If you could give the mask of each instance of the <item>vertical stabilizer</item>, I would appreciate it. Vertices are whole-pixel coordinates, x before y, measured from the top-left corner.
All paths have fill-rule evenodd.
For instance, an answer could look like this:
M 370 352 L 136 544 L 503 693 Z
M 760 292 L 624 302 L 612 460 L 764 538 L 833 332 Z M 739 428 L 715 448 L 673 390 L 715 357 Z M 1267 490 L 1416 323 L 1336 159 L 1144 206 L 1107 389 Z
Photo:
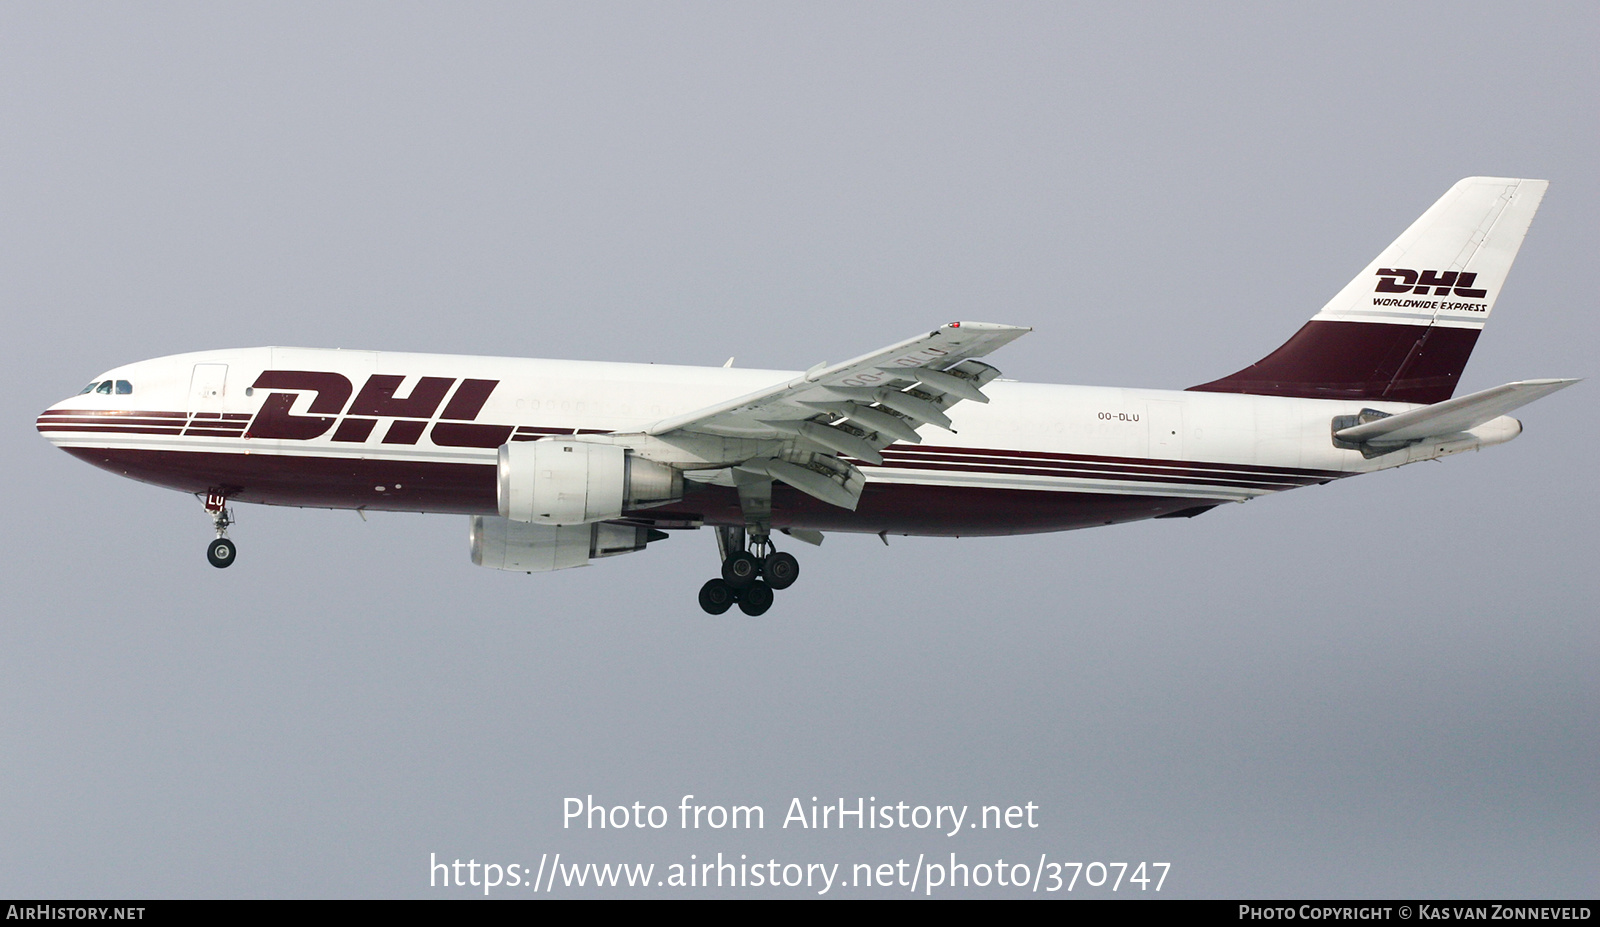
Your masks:
M 1369 399 L 1432 404 L 1450 398 L 1511 267 L 1548 184 L 1541 180 L 1476 177 L 1459 181 L 1280 348 L 1248 368 L 1192 390 L 1317 398 Z

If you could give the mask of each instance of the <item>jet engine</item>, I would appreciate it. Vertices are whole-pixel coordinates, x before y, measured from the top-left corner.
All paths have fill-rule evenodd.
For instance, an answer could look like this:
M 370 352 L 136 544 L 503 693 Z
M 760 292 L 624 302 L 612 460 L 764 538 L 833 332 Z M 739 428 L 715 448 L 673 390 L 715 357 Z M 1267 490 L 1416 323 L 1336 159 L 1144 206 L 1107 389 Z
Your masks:
M 580 441 L 546 439 L 533 442 L 507 443 L 498 449 L 498 505 L 500 517 L 516 522 L 555 526 L 572 526 L 618 518 L 625 509 L 638 509 L 675 502 L 683 497 L 683 474 L 669 466 L 639 457 L 625 447 Z
M 474 564 L 495 569 L 520 572 L 544 572 L 586 565 L 590 559 L 614 556 L 641 550 L 650 542 L 667 538 L 667 533 L 647 528 L 606 523 L 550 526 L 513 521 L 504 518 L 472 516 L 470 531 L 471 559 Z

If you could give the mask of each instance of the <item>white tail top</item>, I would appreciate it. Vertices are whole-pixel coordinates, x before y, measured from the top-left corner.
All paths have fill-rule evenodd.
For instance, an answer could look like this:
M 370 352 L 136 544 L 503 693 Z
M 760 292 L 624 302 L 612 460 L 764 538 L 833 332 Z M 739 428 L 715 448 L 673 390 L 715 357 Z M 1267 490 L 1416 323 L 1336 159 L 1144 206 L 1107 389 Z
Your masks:
M 1547 187 L 1548 181 L 1509 178 L 1473 177 L 1459 181 L 1313 317 L 1325 321 L 1384 322 L 1470 328 L 1481 328 L 1489 315 Z

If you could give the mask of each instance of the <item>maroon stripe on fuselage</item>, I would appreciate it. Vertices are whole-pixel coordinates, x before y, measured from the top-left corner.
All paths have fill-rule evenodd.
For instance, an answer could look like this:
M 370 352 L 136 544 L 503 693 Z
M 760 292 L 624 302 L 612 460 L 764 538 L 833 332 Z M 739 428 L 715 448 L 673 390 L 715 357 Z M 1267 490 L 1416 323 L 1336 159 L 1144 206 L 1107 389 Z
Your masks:
M 148 483 L 192 493 L 222 490 L 233 501 L 294 506 L 472 514 L 497 514 L 495 465 L 284 455 L 131 449 L 66 447 L 62 450 L 98 467 Z
M 188 413 L 178 412 L 122 410 L 70 409 L 46 410 L 40 414 L 39 420 L 63 418 L 83 417 L 92 419 L 125 418 L 171 420 L 183 421 L 188 419 Z
M 1308 485 L 1320 480 L 1280 480 L 1271 482 L 1247 479 L 1221 479 L 1205 476 L 1150 475 L 1146 473 L 1047 467 L 1016 467 L 964 464 L 947 464 L 934 462 L 892 463 L 896 469 L 992 474 L 1025 475 L 1068 478 L 1073 477 L 1091 479 L 1191 485 L 1203 485 L 1221 488 L 1246 488 L 1278 490 Z
M 773 527 L 778 528 L 806 528 L 811 530 L 955 537 L 1015 535 L 1058 531 L 1142 520 L 1196 507 L 1198 501 L 1192 498 L 1051 491 L 868 483 L 854 512 L 824 503 L 780 483 L 773 487 Z M 739 525 L 744 524 L 735 489 L 695 484 L 682 503 L 632 513 L 636 519 L 694 519 L 710 524 Z
M 1167 465 L 1193 469 L 1197 468 L 1224 471 L 1240 471 L 1252 473 L 1336 477 L 1345 475 L 1339 471 L 1262 465 L 1163 459 L 1159 458 L 1072 454 L 1058 452 L 897 444 L 882 450 L 885 455 L 908 455 L 915 456 L 932 455 L 936 458 L 945 456 L 958 457 L 972 456 L 1096 463 L 1140 465 Z
M 894 469 L 996 475 L 1015 475 L 1128 481 L 1164 485 L 1200 485 L 1222 489 L 1254 489 L 1266 491 L 1278 491 L 1325 481 L 1325 478 L 1274 479 L 1233 477 L 1224 478 L 1204 474 L 1184 475 L 1160 472 L 1155 473 L 1108 469 L 1082 469 L 1070 467 L 1023 467 L 982 464 L 916 461 L 893 463 Z M 87 426 L 63 430 L 126 434 L 180 434 L 177 428 L 136 430 Z M 191 428 L 182 433 L 186 436 L 222 437 L 238 437 L 237 432 Z M 382 469 L 383 473 L 403 473 L 411 463 L 403 460 L 391 460 Z M 306 501 L 295 495 L 295 500 L 281 504 L 341 507 L 339 503 Z M 343 458 L 308 458 L 273 455 L 249 455 L 257 461 L 266 457 L 294 460 L 337 460 Z M 154 477 L 135 476 L 143 481 L 172 485 Z M 280 487 L 273 492 L 302 493 L 303 489 L 285 489 Z M 204 452 L 171 451 L 160 453 L 185 454 Z M 404 483 L 404 477 L 390 476 L 390 480 Z M 349 493 L 339 492 L 337 499 L 347 498 Z M 402 510 L 411 510 L 409 505 L 399 505 Z M 380 461 L 363 461 L 362 464 L 376 464 Z M 241 501 L 268 501 L 263 499 L 244 499 Z M 227 458 L 244 455 L 219 455 Z M 75 452 L 83 449 L 67 449 Z
M 1227 377 L 1193 387 L 1189 390 L 1323 399 L 1376 400 L 1430 404 L 1450 399 L 1481 330 L 1477 329 L 1393 323 L 1311 320 L 1278 349 L 1256 363 Z
M 106 433 L 139 435 L 143 434 L 154 435 L 181 435 L 184 429 L 181 424 L 169 426 L 125 426 L 96 424 L 92 425 L 75 425 L 41 424 L 36 427 L 43 433 Z
M 1341 471 L 1261 465 L 972 447 L 896 444 L 883 449 L 884 467 L 917 469 L 917 463 L 960 464 L 956 467 L 921 467 L 925 469 L 961 469 L 962 465 L 976 472 L 1055 473 L 1137 479 L 1143 476 L 1186 477 L 1178 482 L 1208 481 L 1222 485 L 1245 483 L 1273 486 L 1281 484 L 1306 485 L 1345 476 Z M 186 413 L 135 413 L 112 410 L 52 410 L 40 415 L 38 431 L 106 431 L 134 434 L 172 434 L 190 418 Z M 188 423 L 187 436 L 238 437 L 251 415 L 234 414 L 196 413 Z M 381 444 L 419 444 L 429 423 L 419 420 L 392 420 Z M 547 437 L 612 433 L 602 429 L 574 429 L 518 425 L 508 440 L 529 441 Z M 348 443 L 364 443 L 372 438 L 357 439 L 353 431 L 341 437 L 336 431 L 333 439 Z M 496 440 L 511 425 L 476 426 L 493 429 Z M 874 465 L 857 462 L 868 469 Z M 347 418 L 343 424 L 359 421 Z
M 107 448 L 64 448 L 71 455 L 120 475 L 191 493 L 221 491 L 232 501 L 295 506 L 496 515 L 496 465 L 385 460 Z M 1063 530 L 1145 519 L 1195 507 L 1197 499 L 1143 495 L 1129 495 L 869 483 L 855 512 L 826 504 L 780 484 L 773 488 L 773 526 L 856 532 L 880 532 L 946 536 L 1009 535 Z M 633 517 L 739 525 L 744 523 L 734 489 L 690 483 L 685 499 L 672 505 L 632 512 Z
M 1007 449 L 896 444 L 884 449 L 884 467 L 920 471 L 1128 481 L 1155 484 L 1187 484 L 1229 489 L 1281 490 L 1325 481 L 1346 475 L 1338 471 L 1255 465 Z M 133 418 L 124 413 L 112 417 L 97 414 L 66 417 L 58 413 L 41 415 L 38 427 L 41 432 L 71 432 L 223 438 L 240 438 L 248 415 L 231 415 L 232 421 L 225 420 L 217 413 L 196 414 L 183 429 L 184 413 L 153 413 L 171 418 Z M 487 448 L 509 440 L 532 440 L 542 437 L 573 434 L 571 430 L 529 426 L 498 426 L 441 424 L 434 428 L 435 444 L 440 428 L 459 427 L 494 430 L 490 440 L 472 443 Z M 419 442 L 427 425 L 423 420 L 392 420 L 383 440 L 383 444 L 410 444 Z M 348 443 L 364 443 L 374 419 L 346 419 L 332 439 Z
M 75 416 L 38 420 L 37 427 L 41 430 L 55 429 L 73 425 L 91 425 L 111 427 L 136 427 L 153 426 L 182 428 L 184 424 L 184 419 L 164 419 L 152 418 Z
M 997 456 L 977 457 L 949 454 L 903 455 L 884 451 L 885 467 L 910 467 L 922 464 L 944 464 L 983 470 L 1008 467 L 1024 469 L 1018 471 L 1055 470 L 1095 474 L 1145 474 L 1163 476 L 1187 476 L 1199 479 L 1227 481 L 1241 479 L 1305 485 L 1344 475 L 1331 471 L 1291 471 L 1284 468 L 1263 468 L 1259 470 L 1215 467 L 1211 465 L 1155 459 L 1144 459 L 1139 463 L 1102 463 L 1095 459 L 1066 456 L 1054 458 L 1021 457 L 1005 458 Z

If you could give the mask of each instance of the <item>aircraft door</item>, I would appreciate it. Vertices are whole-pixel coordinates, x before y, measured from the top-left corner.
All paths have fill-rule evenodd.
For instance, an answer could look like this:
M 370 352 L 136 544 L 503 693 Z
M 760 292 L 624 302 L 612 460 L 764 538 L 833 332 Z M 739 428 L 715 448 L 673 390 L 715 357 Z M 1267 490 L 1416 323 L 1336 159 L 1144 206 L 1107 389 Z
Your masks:
M 221 408 L 225 390 L 228 364 L 195 364 L 193 370 L 189 398 L 189 411 L 215 411 Z

